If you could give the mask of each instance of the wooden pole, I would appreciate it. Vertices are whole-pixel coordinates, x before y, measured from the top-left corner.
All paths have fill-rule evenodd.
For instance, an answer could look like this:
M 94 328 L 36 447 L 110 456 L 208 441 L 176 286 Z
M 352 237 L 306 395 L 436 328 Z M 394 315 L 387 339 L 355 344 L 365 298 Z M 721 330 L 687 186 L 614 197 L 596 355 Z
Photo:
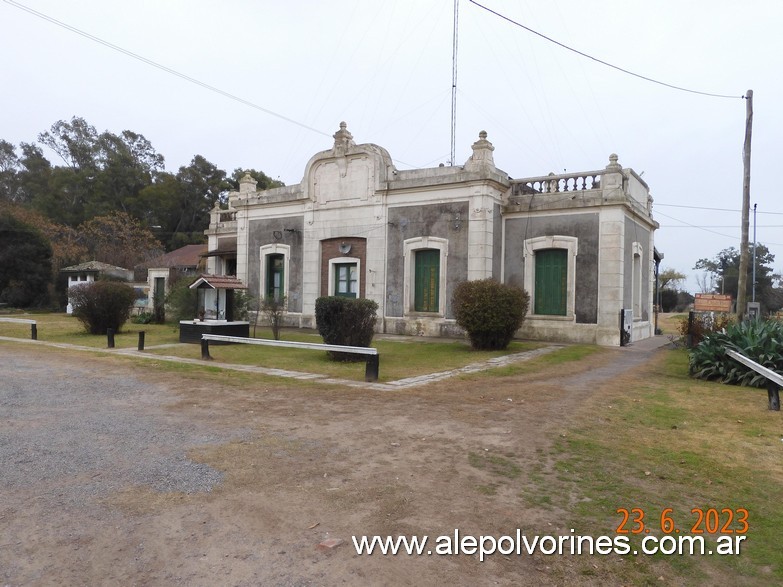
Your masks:
M 740 260 L 738 281 L 737 304 L 736 310 L 738 316 L 741 320 L 746 312 L 747 300 L 747 276 L 749 257 L 749 225 L 750 189 L 751 141 L 753 113 L 753 90 L 748 90 L 745 97 L 746 101 L 746 117 L 745 136 L 743 152 L 743 194 L 741 228 Z

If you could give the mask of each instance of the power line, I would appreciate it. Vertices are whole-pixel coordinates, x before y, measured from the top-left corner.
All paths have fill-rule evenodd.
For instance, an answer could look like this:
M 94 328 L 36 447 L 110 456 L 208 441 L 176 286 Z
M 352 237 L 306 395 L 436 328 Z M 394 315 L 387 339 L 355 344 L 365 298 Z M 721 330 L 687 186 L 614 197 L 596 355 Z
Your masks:
M 712 230 L 704 226 L 698 226 L 660 212 L 657 214 L 681 223 L 685 226 L 681 226 L 669 227 L 672 228 L 693 228 L 714 234 L 726 238 L 734 240 L 740 240 L 740 237 L 725 234 Z M 783 243 L 777 243 L 759 240 L 757 238 L 757 242 L 766 246 L 783 246 Z M 729 226 L 730 229 L 733 226 Z
M 715 208 L 713 207 L 689 206 L 690 205 L 682 205 L 666 204 L 655 202 L 654 205 L 656 207 L 661 206 L 666 207 L 670 207 L 702 210 L 717 211 L 733 212 L 738 213 L 742 211 L 738 209 Z M 779 215 L 783 215 L 783 212 L 768 212 L 758 211 L 757 214 Z
M 333 135 L 281 114 L 277 113 L 255 103 L 192 77 L 104 40 L 96 36 L 12 0 L 3 0 L 7 3 L 49 22 L 132 58 L 208 90 L 245 105 L 320 135 L 331 138 Z M 418 166 L 393 158 L 391 159 L 396 162 L 408 167 L 417 168 Z
M 680 222 L 688 227 L 703 230 L 710 233 L 727 238 L 738 240 L 738 237 L 724 234 L 686 222 L 677 218 L 667 215 L 663 213 L 659 212 L 660 215 L 675 221 Z
M 104 46 L 132 58 L 208 90 L 255 109 L 315 133 L 331 138 L 332 135 L 303 123 L 265 108 L 255 103 L 203 82 L 159 63 L 118 46 L 84 31 L 12 0 L 3 0 L 12 6 L 25 11 L 35 16 Z
M 711 97 L 737 99 L 744 99 L 746 96 L 725 95 L 694 90 L 674 85 L 650 78 L 630 71 L 597 58 L 571 47 L 526 26 L 473 0 L 468 1 L 500 18 L 563 48 L 626 74 L 663 86 L 682 91 Z
M 660 225 L 660 228 L 736 228 L 736 225 L 702 225 L 698 226 L 684 225 Z M 783 225 L 757 225 L 757 228 L 783 228 Z

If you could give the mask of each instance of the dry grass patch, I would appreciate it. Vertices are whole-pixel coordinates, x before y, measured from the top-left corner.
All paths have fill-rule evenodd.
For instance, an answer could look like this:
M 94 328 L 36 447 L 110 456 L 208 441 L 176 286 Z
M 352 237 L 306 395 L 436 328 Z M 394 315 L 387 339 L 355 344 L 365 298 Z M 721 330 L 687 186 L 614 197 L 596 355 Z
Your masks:
M 687 377 L 687 354 L 683 351 L 661 352 L 650 366 L 615 380 L 582 409 L 576 425 L 559 439 L 552 454 L 551 469 L 538 489 L 538 494 L 551 496 L 555 504 L 569 512 L 568 526 L 582 533 L 613 535 L 623 519 L 617 508 L 641 508 L 652 535 L 661 536 L 661 515 L 665 508 L 672 508 L 671 516 L 682 534 L 689 534 L 698 517 L 691 509 L 748 509 L 750 526 L 740 556 L 672 556 L 636 557 L 627 578 L 635 584 L 646 584 L 656 572 L 677 582 L 693 583 L 766 585 L 783 581 L 783 556 L 779 547 L 779 531 L 783 521 L 783 474 L 780 412 L 769 412 L 764 391 L 696 381 Z M 632 543 L 639 547 L 639 536 L 631 536 Z M 713 545 L 718 535 L 705 535 Z M 721 526 L 729 514 L 722 514 Z

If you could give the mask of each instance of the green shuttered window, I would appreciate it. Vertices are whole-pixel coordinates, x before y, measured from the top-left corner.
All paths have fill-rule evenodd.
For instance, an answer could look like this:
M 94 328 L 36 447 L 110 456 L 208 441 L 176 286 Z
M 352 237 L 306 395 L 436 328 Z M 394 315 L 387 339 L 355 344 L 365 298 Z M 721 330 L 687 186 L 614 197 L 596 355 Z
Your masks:
M 542 249 L 535 252 L 535 292 L 534 313 L 544 315 L 567 315 L 567 275 L 568 253 L 566 249 Z
M 424 249 L 415 252 L 415 275 L 414 279 L 415 287 L 414 310 L 418 312 L 439 312 L 440 251 L 433 249 Z
M 345 263 L 343 264 L 334 264 L 334 272 L 335 270 L 334 278 L 335 290 L 334 295 L 344 297 L 357 298 L 357 286 L 358 282 L 357 275 L 357 263 Z

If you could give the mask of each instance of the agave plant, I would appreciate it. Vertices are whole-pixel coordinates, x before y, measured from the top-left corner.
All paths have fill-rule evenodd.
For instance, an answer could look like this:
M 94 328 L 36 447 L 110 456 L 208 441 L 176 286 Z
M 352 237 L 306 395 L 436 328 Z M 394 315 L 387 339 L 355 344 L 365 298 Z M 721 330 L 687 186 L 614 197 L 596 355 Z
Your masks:
M 689 368 L 691 375 L 699 379 L 718 380 L 724 383 L 758 387 L 766 387 L 766 378 L 747 367 L 730 358 L 726 353 L 727 350 L 733 350 L 776 372 L 783 372 L 783 323 L 776 321 L 752 320 L 730 325 L 724 332 L 710 333 L 691 351 L 689 359 Z

